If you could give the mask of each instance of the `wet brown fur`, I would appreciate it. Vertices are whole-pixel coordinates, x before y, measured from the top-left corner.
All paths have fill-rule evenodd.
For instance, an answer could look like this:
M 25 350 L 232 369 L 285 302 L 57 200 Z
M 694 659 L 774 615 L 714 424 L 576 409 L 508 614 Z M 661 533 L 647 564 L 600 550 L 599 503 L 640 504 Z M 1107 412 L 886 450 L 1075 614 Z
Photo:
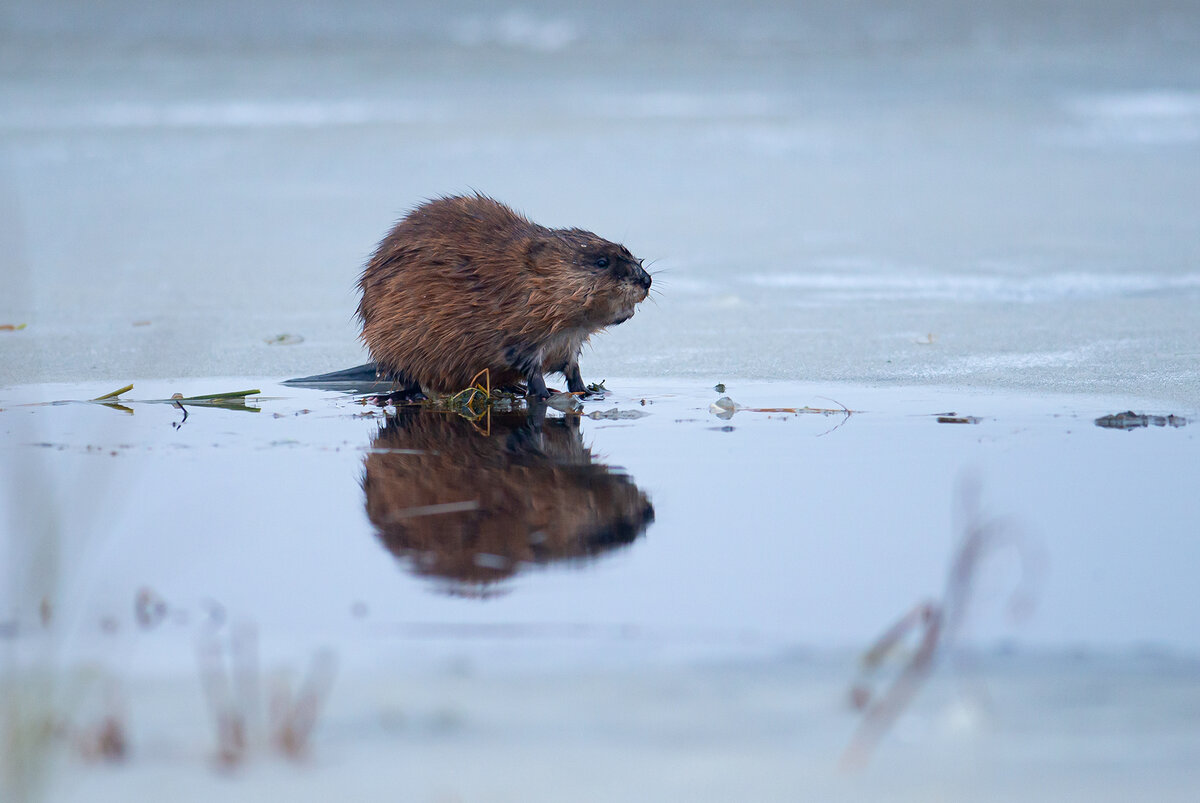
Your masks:
M 651 280 L 639 261 L 624 247 L 581 229 L 549 229 L 534 223 L 491 198 L 475 195 L 442 198 L 420 205 L 396 225 L 381 242 L 360 277 L 362 338 L 379 368 L 409 387 L 444 392 L 463 390 L 482 369 L 489 369 L 492 386 L 504 386 L 527 380 L 531 393 L 546 396 L 543 372 L 562 372 L 572 392 L 585 390 L 577 363 L 581 347 L 591 334 L 628 319 L 647 294 Z

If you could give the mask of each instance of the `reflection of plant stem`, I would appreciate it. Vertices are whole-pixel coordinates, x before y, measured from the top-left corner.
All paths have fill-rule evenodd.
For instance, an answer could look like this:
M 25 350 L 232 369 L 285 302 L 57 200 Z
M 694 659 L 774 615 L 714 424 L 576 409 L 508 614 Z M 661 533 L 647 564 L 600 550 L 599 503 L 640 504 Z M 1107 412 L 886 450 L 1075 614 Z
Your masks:
M 873 667 L 883 660 L 904 636 L 917 625 L 924 625 L 924 632 L 916 650 L 905 667 L 883 697 L 869 706 L 840 762 L 843 769 L 858 769 L 864 766 L 876 746 L 910 702 L 931 671 L 942 628 L 942 610 L 936 603 L 928 602 L 918 605 L 889 628 L 863 658 L 864 665 Z
M 188 411 L 179 400 L 174 400 L 173 405 L 183 412 L 183 418 L 178 422 L 173 422 L 172 425 L 178 431 L 186 421 L 188 417 Z
M 221 768 L 231 769 L 241 765 L 248 756 L 251 743 L 258 728 L 260 676 L 257 636 L 253 626 L 236 627 L 230 637 L 228 667 L 222 642 L 211 629 L 200 641 L 198 655 L 201 680 L 209 707 L 214 716 L 217 734 L 216 760 Z M 314 654 L 304 680 L 294 695 L 286 676 L 280 674 L 272 681 L 268 715 L 270 744 L 292 759 L 302 758 L 306 753 L 311 736 L 333 683 L 336 662 L 331 652 L 323 650 Z
M 865 684 L 856 684 L 852 689 L 852 699 L 865 713 L 839 763 L 843 769 L 858 769 L 866 764 L 875 748 L 911 701 L 930 674 L 939 651 L 944 651 L 958 633 L 970 604 L 976 579 L 983 560 L 1002 546 L 1015 547 L 1022 562 L 1021 580 L 1010 599 L 1011 612 L 1020 614 L 1031 606 L 1040 572 L 1032 550 L 1011 534 L 1013 524 L 1003 519 L 984 519 L 980 511 L 978 482 L 965 481 L 959 484 L 957 499 L 962 538 L 952 558 L 942 599 L 919 604 L 901 617 L 878 638 L 862 657 L 863 669 L 869 672 L 877 669 L 911 632 L 923 627 L 916 649 L 883 696 L 873 704 Z

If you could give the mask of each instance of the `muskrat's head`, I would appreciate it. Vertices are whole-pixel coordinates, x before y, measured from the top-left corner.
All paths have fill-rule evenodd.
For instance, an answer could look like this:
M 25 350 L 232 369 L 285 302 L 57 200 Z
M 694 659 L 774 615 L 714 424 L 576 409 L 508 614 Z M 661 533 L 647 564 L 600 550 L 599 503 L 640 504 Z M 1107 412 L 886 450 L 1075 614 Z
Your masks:
M 556 243 L 543 255 L 556 260 L 561 268 L 567 268 L 566 275 L 556 276 L 573 298 L 581 301 L 589 323 L 597 327 L 619 324 L 633 316 L 637 304 L 647 297 L 653 280 L 641 263 L 625 246 L 606 240 L 588 231 L 576 229 L 554 231 Z

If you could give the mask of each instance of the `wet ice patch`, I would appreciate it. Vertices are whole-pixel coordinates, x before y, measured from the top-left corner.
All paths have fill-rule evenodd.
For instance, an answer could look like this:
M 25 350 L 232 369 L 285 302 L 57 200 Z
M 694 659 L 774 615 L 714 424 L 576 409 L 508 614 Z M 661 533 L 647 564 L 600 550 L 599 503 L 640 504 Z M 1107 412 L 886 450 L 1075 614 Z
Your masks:
M 731 121 L 761 120 L 792 111 L 787 96 L 764 92 L 639 91 L 582 96 L 567 100 L 572 110 L 585 117 L 597 116 L 619 119 L 661 121 Z
M 1180 274 L 1065 272 L 1035 276 L 991 274 L 943 275 L 907 270 L 834 272 L 817 270 L 751 274 L 744 280 L 754 286 L 775 290 L 788 290 L 823 301 L 837 302 L 915 300 L 930 300 L 964 302 L 1016 302 L 1033 303 L 1075 299 L 1090 299 L 1172 292 L 1194 292 L 1200 289 L 1200 273 Z
M 545 52 L 559 51 L 578 40 L 580 34 L 575 24 L 563 18 L 544 17 L 522 10 L 511 10 L 497 16 L 485 16 L 471 15 L 458 20 L 452 27 L 451 37 L 459 44 L 466 46 L 479 46 L 495 44 L 513 48 Z
M 1069 99 L 1064 105 L 1073 122 L 1055 137 L 1071 144 L 1167 145 L 1200 142 L 1200 91 L 1155 90 L 1089 95 Z
M 221 128 L 250 129 L 298 127 L 348 126 L 369 124 L 426 121 L 441 116 L 441 110 L 426 104 L 382 103 L 364 100 L 331 101 L 327 100 L 247 100 L 147 102 L 116 102 L 19 109 L 4 116 L 0 129 L 50 129 Z
M 1089 347 L 1076 349 L 974 355 L 953 361 L 942 369 L 934 369 L 932 373 L 942 373 L 950 375 L 956 372 L 973 373 L 982 371 L 1013 370 L 1058 367 L 1068 367 L 1083 364 L 1095 350 Z

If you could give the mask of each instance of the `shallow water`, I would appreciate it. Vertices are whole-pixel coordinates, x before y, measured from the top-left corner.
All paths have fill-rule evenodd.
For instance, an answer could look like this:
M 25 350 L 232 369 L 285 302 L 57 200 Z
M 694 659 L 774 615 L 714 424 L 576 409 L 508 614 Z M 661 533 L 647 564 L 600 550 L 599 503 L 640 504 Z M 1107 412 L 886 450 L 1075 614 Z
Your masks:
M 1134 399 L 735 382 L 720 392 L 699 383 L 620 380 L 579 414 L 469 420 L 448 413 L 382 411 L 350 395 L 254 382 L 261 390 L 236 409 L 188 405 L 188 416 L 162 398 L 241 389 L 245 379 L 142 381 L 111 404 L 77 401 L 113 390 L 100 384 L 10 388 L 0 404 L 9 598 L 2 613 L 10 670 L 52 667 L 80 728 L 117 693 L 134 759 L 116 776 L 69 759 L 73 781 L 114 796 L 136 793 L 163 772 L 197 779 L 197 800 L 211 793 L 214 732 L 206 711 L 204 650 L 229 650 L 263 669 L 261 695 L 276 687 L 272 666 L 302 677 L 314 654 L 332 655 L 338 669 L 302 798 L 318 799 L 362 771 L 382 783 L 401 767 L 378 770 L 375 757 L 390 744 L 405 753 L 403 776 L 425 795 L 476 793 L 492 800 L 570 790 L 589 800 L 626 794 L 634 782 L 667 796 L 702 785 L 687 765 L 712 750 L 721 756 L 700 799 L 722 799 L 734 790 L 780 800 L 800 789 L 850 799 L 861 793 L 895 799 L 964 791 L 984 776 L 1029 768 L 1027 734 L 1060 756 L 1073 780 L 1081 762 L 1119 762 L 1127 785 L 1087 784 L 1116 800 L 1132 781 L 1171 797 L 1187 786 L 1184 754 L 1195 749 L 1200 621 L 1193 601 L 1200 503 L 1191 488 L 1198 446 L 1193 418 L 1120 432 L 1095 421 Z M 856 669 L 858 655 L 919 602 L 940 606 L 948 625 L 914 700 L 873 750 L 867 775 L 837 772 L 864 715 L 848 705 L 850 691 L 864 681 L 882 698 L 914 653 L 903 651 L 874 675 Z M 296 786 L 258 735 L 236 794 Z M 583 754 L 625 756 L 632 740 L 651 751 L 623 776 L 593 782 Z M 570 768 L 517 779 L 504 765 L 558 749 Z M 1122 720 L 1143 747 L 1086 733 L 1096 717 Z M 964 577 L 960 567 L 970 533 L 985 533 Z M 1031 790 L 1012 779 L 988 788 L 1023 794 Z M 52 799 L 72 799 L 71 784 L 49 786 Z M 464 760 L 478 763 L 478 772 L 449 779 Z M 575 736 L 558 744 L 566 710 Z
M 984 645 L 1126 650 L 1146 647 L 1200 653 L 1200 620 L 1193 602 L 1200 501 L 1189 490 L 1198 449 L 1194 424 L 1115 432 L 1094 422 L 1128 400 L 1012 395 L 738 382 L 725 390 L 739 408 L 726 420 L 709 408 L 722 394 L 696 383 L 619 382 L 607 399 L 587 402 L 583 416 L 551 412 L 543 424 L 520 415 L 473 423 L 457 415 L 413 411 L 395 421 L 355 397 L 266 384 L 245 409 L 191 407 L 186 420 L 172 404 L 136 402 L 235 383 L 231 380 L 136 383 L 117 410 L 96 402 L 29 406 L 20 400 L 99 395 L 103 386 L 31 386 L 10 391 L 3 410 L 11 531 L 57 529 L 66 588 L 87 590 L 76 615 L 122 617 L 140 586 L 193 606 L 208 598 L 270 626 L 337 632 L 360 604 L 380 620 L 435 640 L 442 626 L 457 650 L 457 632 L 492 626 L 557 637 L 573 631 L 613 644 L 604 657 L 658 655 L 731 655 L 801 646 L 840 648 L 862 645 L 908 605 L 941 594 L 954 552 L 968 525 L 956 510 L 978 486 L 977 520 L 996 522 L 999 543 L 990 601 L 963 635 Z M 1024 572 L 1039 614 L 1018 627 L 1000 614 Z M 544 667 L 572 655 L 522 646 L 517 657 Z

